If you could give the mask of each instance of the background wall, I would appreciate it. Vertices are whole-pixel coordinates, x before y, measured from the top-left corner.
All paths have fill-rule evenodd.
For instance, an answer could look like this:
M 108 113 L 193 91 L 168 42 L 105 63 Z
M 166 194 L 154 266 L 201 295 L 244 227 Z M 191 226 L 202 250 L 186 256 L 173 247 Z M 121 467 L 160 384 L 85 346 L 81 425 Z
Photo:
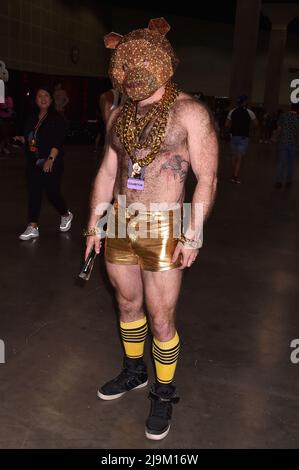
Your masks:
M 176 73 L 175 78 L 182 88 L 191 92 L 202 91 L 205 95 L 228 96 L 230 79 L 234 25 L 205 21 L 195 18 L 164 15 L 172 28 L 167 36 L 173 45 L 180 59 L 180 64 Z M 135 28 L 145 27 L 150 19 L 162 15 L 158 12 L 152 11 L 146 12 L 135 10 L 128 10 L 124 8 L 112 8 L 112 30 L 124 34 Z M 270 33 L 266 31 L 260 31 L 259 35 L 255 69 L 252 101 L 256 104 L 263 103 L 264 89 Z M 280 98 L 280 103 L 284 105 L 288 104 L 290 92 L 289 85 L 292 78 L 296 78 L 297 74 L 292 74 L 288 71 L 288 67 L 299 67 L 299 36 L 289 34 L 287 42 L 281 85 Z M 299 78 L 299 71 L 297 77 Z
M 164 15 L 171 27 L 171 29 L 167 36 L 174 48 L 180 60 L 179 66 L 175 75 L 175 79 L 178 84 L 187 91 L 202 91 L 207 95 L 214 95 L 227 96 L 229 87 L 230 71 L 230 64 L 232 52 L 233 27 L 219 23 L 212 23 L 188 17 L 180 17 L 172 15 Z M 113 8 L 111 17 L 112 19 L 112 29 L 120 34 L 124 34 L 133 29 L 146 27 L 150 19 L 161 16 L 161 12 L 153 11 L 146 12 L 135 10 L 128 11 L 124 8 Z
M 150 19 L 162 15 L 156 11 L 143 11 L 118 7 L 103 6 L 101 1 L 86 0 L 83 7 L 79 5 L 77 0 L 0 0 L 0 59 L 4 60 L 10 69 L 52 74 L 98 77 L 107 75 L 109 52 L 103 47 L 103 35 L 112 30 L 124 34 L 135 28 L 145 27 Z M 196 18 L 164 15 L 172 27 L 168 37 L 174 46 L 181 61 L 175 79 L 183 89 L 193 92 L 202 91 L 205 95 L 228 96 L 229 88 L 234 25 L 203 21 Z M 260 30 L 258 43 L 252 100 L 255 104 L 263 102 L 264 88 L 268 48 L 270 33 Z M 289 34 L 287 43 L 281 87 L 280 103 L 285 106 L 289 101 L 289 85 L 292 78 L 296 78 L 296 74 L 289 74 L 289 67 L 299 67 L 299 36 Z M 71 46 L 77 46 L 80 50 L 80 59 L 78 64 L 73 64 L 70 57 Z
M 0 58 L 6 62 L 8 68 L 19 70 L 66 75 L 100 76 L 106 74 L 107 64 L 107 53 L 104 48 L 102 38 L 105 31 L 105 22 L 109 21 L 105 8 L 100 7 L 95 11 L 91 3 L 86 1 L 84 7 L 78 6 L 76 1 L 50 0 L 0 0 Z M 77 46 L 80 51 L 80 58 L 77 64 L 72 63 L 70 55 L 71 46 Z
M 290 84 L 293 78 L 299 78 L 299 35 L 289 34 L 287 38 L 287 42 L 281 79 L 280 94 L 280 105 L 284 106 L 290 104 Z M 255 69 L 253 92 L 253 98 L 256 102 L 261 103 L 263 102 L 268 52 L 268 49 L 270 34 L 260 30 L 259 37 Z M 298 68 L 298 73 L 293 73 L 289 72 L 289 68 Z

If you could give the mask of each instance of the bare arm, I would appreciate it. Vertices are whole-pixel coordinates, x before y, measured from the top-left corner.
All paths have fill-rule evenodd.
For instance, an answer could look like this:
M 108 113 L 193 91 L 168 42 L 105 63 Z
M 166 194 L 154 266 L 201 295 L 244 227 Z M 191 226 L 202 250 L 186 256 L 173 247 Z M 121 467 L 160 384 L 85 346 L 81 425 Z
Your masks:
M 50 151 L 49 156 L 53 157 L 53 159 L 49 160 L 50 159 L 46 159 L 43 165 L 43 171 L 46 172 L 51 172 L 53 167 L 54 162 L 57 157 L 59 153 L 59 151 L 56 147 L 52 147 Z
M 259 123 L 257 119 L 258 118 L 256 118 L 252 120 L 252 122 L 254 126 L 254 127 L 258 128 L 259 127 Z
M 103 161 L 95 178 L 91 194 L 90 207 L 90 213 L 88 225 L 88 229 L 94 229 L 100 218 L 108 207 L 113 198 L 113 192 L 117 171 L 117 155 L 110 143 L 110 129 L 116 113 L 112 113 L 107 126 L 107 130 Z M 94 246 L 97 253 L 99 253 L 101 244 L 98 236 L 88 236 L 86 242 L 86 249 L 85 258 L 86 258 Z
M 201 105 L 193 104 L 190 108 L 189 115 L 186 119 L 188 135 L 188 144 L 191 166 L 194 173 L 197 179 L 197 184 L 193 195 L 192 204 L 191 226 L 188 230 L 190 236 L 186 233 L 187 238 L 193 238 L 192 235 L 200 229 L 196 220 L 197 210 L 202 210 L 203 222 L 206 220 L 212 208 L 215 199 L 217 180 L 218 154 L 218 142 L 212 118 L 206 108 Z
M 204 106 L 197 103 L 190 103 L 189 109 L 184 117 L 188 134 L 188 144 L 191 166 L 194 173 L 197 179 L 197 184 L 193 195 L 191 209 L 191 221 L 188 227 L 184 228 L 184 236 L 189 239 L 200 241 L 202 234 L 202 224 L 206 219 L 212 207 L 215 198 L 217 179 L 218 155 L 218 143 L 215 128 L 209 113 Z M 173 257 L 173 262 L 181 255 L 181 265 L 179 269 L 190 267 L 197 257 L 199 250 L 195 248 L 190 248 L 179 242 L 175 250 Z
M 95 178 L 91 195 L 90 214 L 88 227 L 90 228 L 94 227 L 105 210 L 113 199 L 113 191 L 117 170 L 117 155 L 110 143 L 110 134 L 111 122 L 114 120 L 112 115 L 108 125 L 105 144 L 103 161 Z

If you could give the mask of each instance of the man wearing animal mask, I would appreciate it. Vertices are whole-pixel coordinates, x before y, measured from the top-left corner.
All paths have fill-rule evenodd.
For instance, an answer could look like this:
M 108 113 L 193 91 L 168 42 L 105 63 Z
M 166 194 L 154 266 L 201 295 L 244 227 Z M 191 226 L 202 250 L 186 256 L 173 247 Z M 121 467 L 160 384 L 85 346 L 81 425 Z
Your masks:
M 124 106 L 114 111 L 109 119 L 103 161 L 95 179 L 91 200 L 91 211 L 86 233 L 87 239 L 86 258 L 93 248 L 99 253 L 101 248 L 98 224 L 110 202 L 114 200 L 113 208 L 110 212 L 105 243 L 105 258 L 108 275 L 115 289 L 120 315 L 120 330 L 124 348 L 124 364 L 120 375 L 99 387 L 98 396 L 104 400 L 113 400 L 132 390 L 144 387 L 148 384 L 147 368 L 143 358 L 145 341 L 149 324 L 152 335 L 152 349 L 156 379 L 150 390 L 151 409 L 145 425 L 146 438 L 156 440 L 163 439 L 169 432 L 173 404 L 179 401 L 173 381 L 180 349 L 179 337 L 175 323 L 175 309 L 180 289 L 183 269 L 190 267 L 198 256 L 201 240 L 196 212 L 200 206 L 204 221 L 212 207 L 215 195 L 218 151 L 217 139 L 210 115 L 204 106 L 187 94 L 180 92 L 172 79 L 178 61 L 172 48 L 165 36 L 170 29 L 163 17 L 150 21 L 147 28 L 136 30 L 124 36 L 112 32 L 105 37 L 105 46 L 113 50 L 109 72 L 114 88 L 129 97 Z M 186 177 L 190 166 L 198 181 L 193 195 L 190 220 L 183 234 L 175 233 L 177 215 L 181 214 L 184 198 Z

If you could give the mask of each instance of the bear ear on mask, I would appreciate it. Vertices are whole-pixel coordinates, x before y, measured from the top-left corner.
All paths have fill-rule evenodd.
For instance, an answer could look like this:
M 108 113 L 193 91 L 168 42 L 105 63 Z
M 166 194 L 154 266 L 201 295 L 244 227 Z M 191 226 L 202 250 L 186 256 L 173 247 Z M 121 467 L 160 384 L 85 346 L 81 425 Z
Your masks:
M 110 32 L 110 33 L 104 36 L 104 44 L 106 48 L 111 49 L 116 49 L 120 41 L 123 37 L 123 36 L 119 34 L 114 32 Z
M 169 24 L 167 22 L 162 16 L 161 18 L 157 18 L 149 20 L 148 29 L 152 31 L 156 31 L 162 35 L 165 36 L 170 30 L 171 29 Z

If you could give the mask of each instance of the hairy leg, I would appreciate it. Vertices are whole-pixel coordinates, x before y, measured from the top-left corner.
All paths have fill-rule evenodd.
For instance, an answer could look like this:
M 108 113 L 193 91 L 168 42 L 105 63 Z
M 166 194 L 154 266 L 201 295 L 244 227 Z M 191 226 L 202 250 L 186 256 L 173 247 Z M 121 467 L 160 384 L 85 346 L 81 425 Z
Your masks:
M 142 308 L 143 302 L 143 298 L 142 281 L 140 273 L 140 267 L 137 265 L 119 265 L 110 263 L 106 261 L 107 270 L 112 284 L 115 288 L 120 314 L 120 330 L 124 351 L 124 355 L 123 370 L 118 376 L 104 384 L 98 391 L 98 396 L 104 400 L 112 400 L 118 398 L 130 390 L 145 387 L 148 382 L 147 369 L 143 359 L 145 341 L 147 334 L 147 322 Z
M 145 298 L 150 320 L 152 332 L 155 338 L 163 342 L 168 341 L 174 337 L 176 331 L 175 326 L 175 309 L 180 290 L 182 275 L 182 271 L 178 269 L 172 269 L 172 270 L 161 272 L 142 271 L 142 275 L 144 286 Z
M 111 263 L 106 261 L 106 266 L 109 278 L 112 284 L 115 289 L 116 297 L 118 303 L 120 315 L 120 320 L 123 322 L 132 322 L 140 319 L 144 317 L 143 306 L 143 289 L 141 273 L 139 265 L 120 265 Z

